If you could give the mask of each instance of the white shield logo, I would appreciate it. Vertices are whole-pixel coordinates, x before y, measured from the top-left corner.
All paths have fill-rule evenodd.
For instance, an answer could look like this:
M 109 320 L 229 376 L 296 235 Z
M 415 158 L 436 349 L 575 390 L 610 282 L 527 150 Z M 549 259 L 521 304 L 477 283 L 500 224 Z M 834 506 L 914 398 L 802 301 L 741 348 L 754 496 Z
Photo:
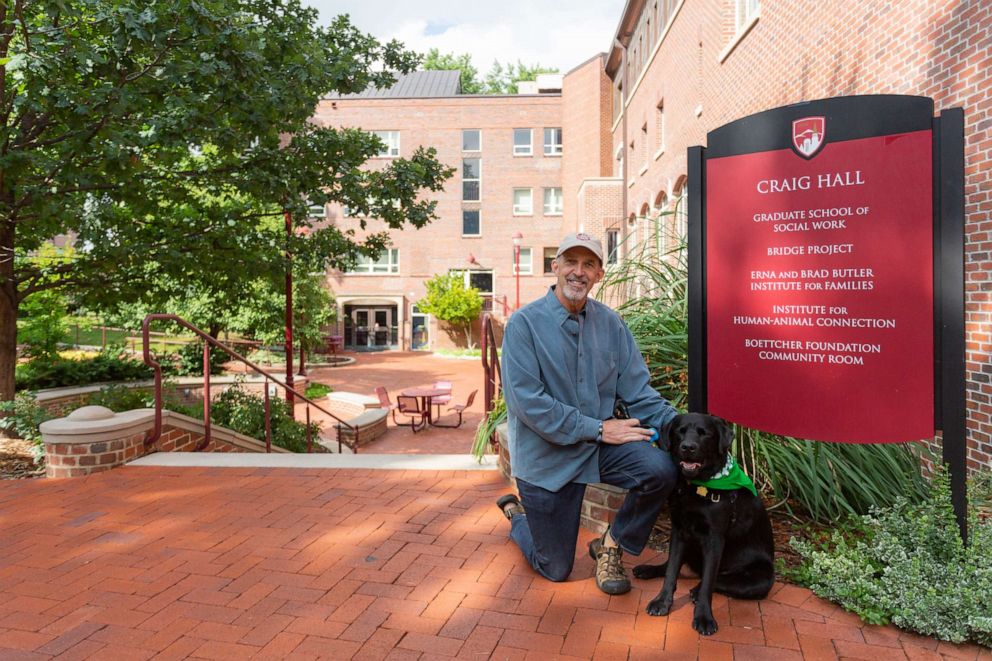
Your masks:
M 792 122 L 792 146 L 797 153 L 806 159 L 810 159 L 820 150 L 824 143 L 825 131 L 825 118 L 821 116 L 797 119 Z

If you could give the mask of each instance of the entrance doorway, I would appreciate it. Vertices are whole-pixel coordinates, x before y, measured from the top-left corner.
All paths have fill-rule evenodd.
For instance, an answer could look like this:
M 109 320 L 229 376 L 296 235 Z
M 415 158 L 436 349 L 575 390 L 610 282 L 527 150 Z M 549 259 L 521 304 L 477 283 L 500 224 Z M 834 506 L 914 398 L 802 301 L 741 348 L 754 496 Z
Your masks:
M 429 335 L 429 331 L 430 315 L 420 312 L 418 307 L 415 304 L 412 309 L 412 333 L 411 350 L 427 350 L 430 344 Z
M 396 348 L 398 339 L 398 334 L 396 306 L 357 306 L 345 305 L 345 346 L 357 350 L 370 350 Z

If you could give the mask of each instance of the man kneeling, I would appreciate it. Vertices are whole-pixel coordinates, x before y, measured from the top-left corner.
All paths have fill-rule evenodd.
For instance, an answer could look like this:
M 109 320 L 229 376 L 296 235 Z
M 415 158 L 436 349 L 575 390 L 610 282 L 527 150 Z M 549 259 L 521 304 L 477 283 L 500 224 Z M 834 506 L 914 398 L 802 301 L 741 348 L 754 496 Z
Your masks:
M 678 476 L 669 454 L 650 445 L 651 429 L 659 429 L 678 412 L 650 386 L 649 372 L 630 331 L 615 311 L 587 296 L 604 275 L 601 241 L 582 233 L 566 235 L 551 266 L 558 280 L 545 296 L 514 312 L 507 324 L 503 339 L 502 374 L 508 417 L 511 467 L 520 495 L 505 495 L 496 502 L 511 523 L 510 535 L 533 568 L 551 581 L 565 581 L 573 566 L 585 484 L 601 482 L 630 490 L 610 529 L 589 544 L 589 553 L 596 561 L 596 584 L 606 594 L 623 594 L 631 589 L 622 561 L 623 551 L 639 556 Z M 612 415 L 617 402 L 625 403 L 631 419 L 615 419 Z

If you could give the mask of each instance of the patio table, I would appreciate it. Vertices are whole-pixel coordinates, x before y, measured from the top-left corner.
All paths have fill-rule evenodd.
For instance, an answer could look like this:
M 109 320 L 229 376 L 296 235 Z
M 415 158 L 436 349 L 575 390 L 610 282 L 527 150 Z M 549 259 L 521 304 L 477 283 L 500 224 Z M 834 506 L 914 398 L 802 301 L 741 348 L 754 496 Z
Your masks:
M 432 408 L 432 398 L 451 394 L 451 388 L 437 388 L 433 386 L 418 386 L 405 389 L 400 392 L 403 396 L 419 398 L 425 408 L 421 409 L 426 411 L 425 417 L 428 423 L 433 425 Z

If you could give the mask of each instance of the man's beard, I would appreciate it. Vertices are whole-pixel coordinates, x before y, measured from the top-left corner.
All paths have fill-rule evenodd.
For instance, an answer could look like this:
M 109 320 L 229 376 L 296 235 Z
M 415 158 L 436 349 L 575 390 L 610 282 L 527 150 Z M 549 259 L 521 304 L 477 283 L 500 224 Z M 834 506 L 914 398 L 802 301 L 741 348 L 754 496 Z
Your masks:
M 589 290 L 589 285 L 588 281 L 582 281 L 576 280 L 574 283 L 582 287 L 581 293 L 577 293 L 576 290 L 571 287 L 567 278 L 564 286 L 562 289 L 562 294 L 567 300 L 575 302 L 581 302 L 587 298 Z

